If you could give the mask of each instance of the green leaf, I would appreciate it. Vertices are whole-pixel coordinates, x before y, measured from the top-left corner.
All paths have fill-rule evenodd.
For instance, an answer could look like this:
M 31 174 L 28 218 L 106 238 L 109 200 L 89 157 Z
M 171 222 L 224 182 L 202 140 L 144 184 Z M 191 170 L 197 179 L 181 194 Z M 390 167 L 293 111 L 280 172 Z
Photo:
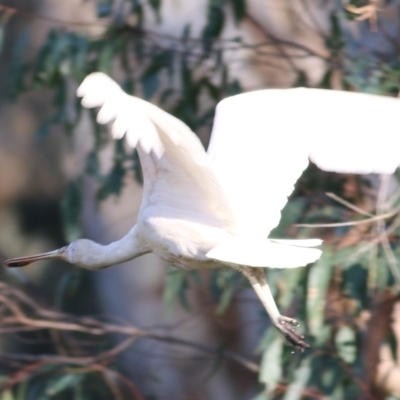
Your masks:
M 380 254 L 376 259 L 376 263 L 371 263 L 369 271 L 369 275 L 368 279 L 369 279 L 368 285 L 370 290 L 373 289 L 378 289 L 382 291 L 386 289 L 388 284 L 389 272 L 387 263 L 386 256 Z
M 13 393 L 11 389 L 4 389 L 0 394 L 0 400 L 15 400 Z
M 300 70 L 297 73 L 296 79 L 294 83 L 291 85 L 294 87 L 305 87 L 309 86 L 308 83 L 308 77 L 306 73 L 304 71 Z
M 269 329 L 266 334 L 270 337 L 264 339 L 264 343 L 269 341 L 269 344 L 266 348 L 263 354 L 260 367 L 259 380 L 262 383 L 266 384 L 266 389 L 267 393 L 271 394 L 275 390 L 276 386 L 282 378 L 282 356 L 283 352 L 284 338 L 274 330 Z
M 281 238 L 286 236 L 288 229 L 298 222 L 300 218 L 303 214 L 306 206 L 306 202 L 304 198 L 299 198 L 294 200 L 289 201 L 283 209 L 281 219 L 278 226 L 271 231 L 270 237 L 275 238 Z
M 74 50 L 72 58 L 72 73 L 74 78 L 79 82 L 83 80 L 86 74 L 86 64 L 89 47 L 89 42 L 87 38 L 79 35 L 75 37 L 74 46 Z
M 295 295 L 298 295 L 298 291 L 300 282 L 303 277 L 305 272 L 303 268 L 297 268 L 295 269 L 283 270 L 281 277 L 278 282 L 280 294 L 279 301 L 280 307 L 284 310 L 288 308 L 292 304 Z
M 108 175 L 105 179 L 103 186 L 99 190 L 96 197 L 100 200 L 107 198 L 110 194 L 118 195 L 121 193 L 123 186 L 123 181 L 126 171 L 123 166 L 121 161 L 116 161 L 112 169 Z
M 143 73 L 142 77 L 145 76 L 157 74 L 159 72 L 164 68 L 168 68 L 171 67 L 172 60 L 171 55 L 169 52 L 162 52 L 157 54 L 152 57 L 151 61 Z
M 389 270 L 388 263 L 386 257 L 386 255 L 381 255 L 377 260 L 377 278 L 376 282 L 377 284 L 377 288 L 383 291 L 387 289 L 389 278 Z
M 340 50 L 344 47 L 345 43 L 342 32 L 339 17 L 336 12 L 332 12 L 331 17 L 330 15 L 331 29 L 330 36 L 326 38 L 325 43 L 328 49 L 333 50 L 331 51 L 336 52 Z
M 111 43 L 110 44 L 106 44 L 102 49 L 99 56 L 97 66 L 98 71 L 103 72 L 107 74 L 109 74 L 111 70 L 111 66 L 113 61 L 114 55 L 114 49 Z
M 67 389 L 74 387 L 80 384 L 84 378 L 84 374 L 70 374 L 62 376 L 49 380 L 46 386 L 45 393 L 37 400 L 45 400 L 50 399 Z
M 321 372 L 321 380 L 323 387 L 332 387 L 336 379 L 336 371 L 332 368 L 329 369 Z
M 222 315 L 226 310 L 229 306 L 234 295 L 237 289 L 242 282 L 242 277 L 235 270 L 228 268 L 214 270 L 210 281 L 211 285 L 211 292 L 213 299 L 219 302 L 216 312 L 218 315 Z
M 34 140 L 36 141 L 40 141 L 50 135 L 51 131 L 51 129 L 50 128 L 53 122 L 52 119 L 46 119 L 39 127 L 35 133 L 34 134 Z
M 235 293 L 235 289 L 233 285 L 229 285 L 223 292 L 219 303 L 216 311 L 217 315 L 221 315 L 224 314 L 231 303 L 234 293 Z
M 186 24 L 184 27 L 182 35 L 182 40 L 186 40 L 190 38 L 191 32 L 191 26 L 190 24 Z
M 238 23 L 242 21 L 245 16 L 246 12 L 246 0 L 230 0 L 230 1 L 232 4 L 234 15 L 236 23 Z
M 243 90 L 238 80 L 234 79 L 229 85 L 227 93 L 227 95 L 232 96 L 241 93 Z
M 209 79 L 205 79 L 203 80 L 202 81 L 202 86 L 204 86 L 208 91 L 212 99 L 217 102 L 220 100 L 221 96 L 221 94 L 220 87 L 211 83 Z
M 307 384 L 311 376 L 312 370 L 310 364 L 312 357 L 308 357 L 303 359 L 299 367 L 296 369 L 293 380 L 289 386 L 282 400 L 300 400 L 303 396 L 303 391 Z
M 367 285 L 368 271 L 362 264 L 356 264 L 344 270 L 343 271 L 343 278 L 342 289 L 344 293 L 353 299 L 357 301 L 359 309 L 367 307 L 368 301 Z
M 88 111 L 92 125 L 93 133 L 95 141 L 94 151 L 97 151 L 101 149 L 109 140 L 109 134 L 108 132 L 103 125 L 98 124 L 96 120 L 96 114 L 94 110 L 90 109 Z
M 241 281 L 240 276 L 235 270 L 229 268 L 225 268 L 227 269 L 217 271 L 218 276 L 217 283 L 222 292 L 220 294 L 219 298 L 219 302 L 216 313 L 219 315 L 223 315 L 231 303 L 233 296 L 236 292 L 238 285 Z
M 4 44 L 4 40 L 5 34 L 6 25 L 13 13 L 8 12 L 4 10 L 1 10 L 2 12 L 0 23 L 0 52 L 2 49 Z
M 158 73 L 152 73 L 150 74 L 146 74 L 141 78 L 141 82 L 143 89 L 144 99 L 148 100 L 155 94 L 158 89 L 159 85 L 159 78 L 157 74 Z
M 131 169 L 133 170 L 135 177 L 136 181 L 141 184 L 143 184 L 143 175 L 141 166 L 138 154 L 135 148 L 133 152 L 131 155 L 132 165 Z
M 174 89 L 170 88 L 167 88 L 161 93 L 159 101 L 160 101 L 160 104 L 165 104 L 168 100 L 174 93 L 175 92 Z
M 78 292 L 82 283 L 82 278 L 83 270 L 76 268 L 70 269 L 65 273 L 61 277 L 57 283 L 56 286 L 55 294 L 53 303 L 56 308 L 60 310 L 64 308 L 64 303 L 68 304 L 70 300 L 74 298 L 74 296 L 78 296 Z
M 174 267 L 170 267 L 167 273 L 165 285 L 163 298 L 165 303 L 167 307 L 167 315 L 170 315 L 174 306 L 175 306 L 177 299 L 180 298 L 183 306 L 188 310 L 188 304 L 185 298 L 185 292 L 188 286 L 186 274 L 187 272 L 180 269 Z
M 271 394 L 266 391 L 264 391 L 260 393 L 255 397 L 250 400 L 273 400 L 275 397 Z
M 32 36 L 28 30 L 25 30 L 15 39 L 16 41 L 13 47 L 8 69 L 7 68 L 8 76 L 7 89 L 9 96 L 13 99 L 19 94 L 25 90 L 24 78 L 27 71 L 27 66 L 24 62 L 24 57 L 26 54 L 26 50 L 29 43 L 29 40 Z
M 335 388 L 332 394 L 331 399 L 345 399 L 346 397 L 344 391 L 344 386 L 340 384 L 338 384 Z M 396 400 L 398 400 L 397 398 Z
M 133 79 L 129 78 L 128 78 L 123 82 L 122 86 L 123 90 L 129 94 L 133 94 L 135 91 L 135 82 Z
M 110 0 L 104 0 L 99 4 L 97 6 L 97 14 L 98 18 L 103 18 L 107 17 L 111 14 L 112 10 L 112 1 Z
M 91 176 L 97 180 L 101 180 L 102 177 L 100 171 L 100 167 L 97 154 L 93 151 L 87 155 L 86 162 L 86 166 L 85 171 Z
M 356 334 L 352 328 L 346 325 L 342 325 L 338 331 L 335 336 L 335 343 L 337 352 L 340 358 L 347 363 L 351 364 L 355 362 L 357 355 L 357 351 Z
M 324 246 L 322 257 L 311 267 L 308 277 L 308 282 L 306 306 L 310 332 L 318 341 L 323 339 L 320 334 L 324 325 L 324 315 L 326 299 L 326 291 L 330 282 L 334 267 L 332 260 L 332 254 L 333 252 L 331 248 Z
M 206 26 L 204 28 L 202 34 L 204 40 L 204 47 L 206 51 L 210 50 L 212 46 L 212 42 L 209 40 L 219 36 L 224 26 L 225 17 L 222 9 L 222 5 L 216 3 L 215 1 L 211 0 L 208 9 Z
M 28 394 L 29 382 L 30 381 L 26 380 L 22 382 L 17 386 L 15 396 L 15 400 L 25 400 L 28 398 Z
M 131 10 L 133 14 L 134 13 L 135 13 L 137 9 L 137 8 L 141 7 L 140 1 L 142 0 L 131 0 L 132 6 Z
M 223 354 L 226 349 L 226 347 L 223 343 L 221 346 L 220 344 L 216 350 L 216 355 L 211 367 L 209 371 L 203 379 L 204 383 L 208 381 L 215 376 L 215 374 L 219 371 L 220 367 L 224 360 L 224 354 Z
M 82 187 L 82 183 L 79 179 L 68 184 L 61 202 L 61 213 L 63 221 L 64 233 L 65 237 L 68 242 L 71 242 L 81 237 L 80 214 L 81 214 L 82 200 L 81 193 Z
M 318 86 L 321 88 L 327 89 L 331 89 L 332 87 L 331 80 L 332 82 L 332 76 L 334 71 L 333 69 L 329 69 L 324 75 L 321 81 Z
M 339 265 L 344 269 L 346 269 L 351 266 L 354 266 L 357 259 L 353 257 L 352 257 L 354 253 L 354 248 L 350 246 L 349 246 L 336 251 L 332 254 L 332 257 L 331 262 L 335 265 Z
M 157 22 L 161 22 L 160 8 L 161 4 L 161 0 L 149 0 L 149 3 L 156 15 L 157 21 Z

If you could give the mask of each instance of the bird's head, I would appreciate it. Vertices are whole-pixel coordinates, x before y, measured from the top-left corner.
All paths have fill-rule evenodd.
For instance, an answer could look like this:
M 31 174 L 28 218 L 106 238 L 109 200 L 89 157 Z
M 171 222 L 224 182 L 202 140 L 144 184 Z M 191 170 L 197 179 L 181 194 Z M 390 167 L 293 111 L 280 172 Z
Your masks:
M 96 252 L 94 247 L 99 246 L 95 243 L 86 239 L 78 239 L 70 244 L 59 249 L 52 251 L 29 256 L 10 259 L 5 261 L 5 265 L 11 268 L 18 267 L 22 267 L 38 261 L 49 259 L 54 259 L 63 260 L 83 268 L 92 269 L 89 267 L 96 263 L 95 256 Z

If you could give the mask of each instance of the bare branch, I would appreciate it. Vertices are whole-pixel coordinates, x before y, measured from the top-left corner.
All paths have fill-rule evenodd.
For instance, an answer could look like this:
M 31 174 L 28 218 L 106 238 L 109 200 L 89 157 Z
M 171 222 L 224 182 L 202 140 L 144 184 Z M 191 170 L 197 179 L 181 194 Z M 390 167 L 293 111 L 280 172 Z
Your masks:
M 167 335 L 140 329 L 130 325 L 120 325 L 104 322 L 91 317 L 76 317 L 68 314 L 46 309 L 42 307 L 27 295 L 3 282 L 0 282 L 0 302 L 1 312 L 0 333 L 12 333 L 24 331 L 32 331 L 45 329 L 83 333 L 96 336 L 105 335 L 115 333 L 127 335 L 126 339 L 117 346 L 95 357 L 41 356 L 32 357 L 19 355 L 15 359 L 28 361 L 43 362 L 50 359 L 52 363 L 67 363 L 81 365 L 85 365 L 102 362 L 112 359 L 127 348 L 136 340 L 140 338 L 145 338 L 198 350 L 202 352 L 232 360 L 247 369 L 255 373 L 259 373 L 259 365 L 235 353 L 210 346 Z M 13 354 L 0 354 L 0 359 L 12 359 Z
M 350 209 L 360 214 L 365 215 L 370 217 L 374 217 L 374 215 L 362 209 L 334 194 L 335 193 L 327 192 L 326 195 L 336 201 Z
M 398 214 L 400 210 L 400 206 L 394 209 L 390 212 L 383 214 L 374 216 L 363 220 L 346 222 L 335 223 L 319 224 L 295 224 L 295 226 L 300 227 L 323 228 L 328 228 L 348 226 L 353 226 L 368 223 L 379 221 L 386 219 L 388 219 Z

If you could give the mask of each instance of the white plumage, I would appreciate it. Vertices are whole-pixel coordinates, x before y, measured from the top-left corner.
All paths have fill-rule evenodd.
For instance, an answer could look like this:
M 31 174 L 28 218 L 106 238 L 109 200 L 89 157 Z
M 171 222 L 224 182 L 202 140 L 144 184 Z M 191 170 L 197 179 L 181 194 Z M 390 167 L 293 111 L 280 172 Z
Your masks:
M 279 223 L 281 212 L 297 180 L 307 166 L 309 157 L 320 167 L 329 171 L 361 173 L 393 173 L 400 162 L 400 135 L 398 131 L 397 113 L 400 109 L 399 100 L 369 95 L 313 89 L 262 90 L 230 97 L 218 104 L 209 148 L 207 154 L 197 137 L 184 123 L 150 103 L 128 95 L 112 80 L 102 73 L 94 73 L 87 77 L 76 92 L 85 108 L 100 107 L 97 120 L 101 124 L 112 122 L 112 136 L 119 139 L 125 134 L 129 144 L 138 150 L 144 177 L 144 192 L 137 225 L 120 241 L 104 246 L 82 239 L 54 252 L 9 260 L 5 263 L 11 267 L 22 266 L 44 258 L 62 258 L 84 268 L 97 269 L 125 261 L 149 252 L 154 252 L 175 266 L 186 268 L 215 268 L 227 265 L 240 271 L 248 278 L 274 323 L 291 343 L 301 349 L 308 346 L 295 330 L 296 321 L 280 315 L 262 270 L 253 267 L 293 268 L 306 265 L 320 258 L 321 250 L 313 248 L 321 243 L 319 239 L 299 240 L 282 240 L 268 239 L 269 232 Z

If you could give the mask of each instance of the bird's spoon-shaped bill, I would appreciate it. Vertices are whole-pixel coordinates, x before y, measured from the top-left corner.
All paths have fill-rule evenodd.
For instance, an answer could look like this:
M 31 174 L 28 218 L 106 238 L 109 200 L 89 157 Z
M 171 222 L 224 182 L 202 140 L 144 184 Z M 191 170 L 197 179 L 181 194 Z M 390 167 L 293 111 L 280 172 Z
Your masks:
M 18 267 L 22 267 L 30 264 L 37 261 L 48 259 L 59 259 L 66 260 L 66 252 L 67 246 L 56 250 L 48 252 L 35 255 L 17 258 L 10 259 L 5 261 L 6 266 L 11 268 Z

